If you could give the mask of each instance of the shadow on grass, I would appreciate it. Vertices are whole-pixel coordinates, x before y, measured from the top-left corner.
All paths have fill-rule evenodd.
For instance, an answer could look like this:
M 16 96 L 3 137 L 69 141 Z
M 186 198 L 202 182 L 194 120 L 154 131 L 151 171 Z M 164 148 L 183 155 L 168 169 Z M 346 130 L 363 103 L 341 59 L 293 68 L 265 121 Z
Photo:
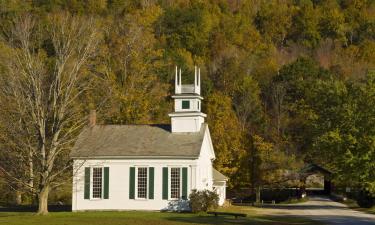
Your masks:
M 206 215 L 198 215 L 191 217 L 170 217 L 166 218 L 166 220 L 175 222 L 191 224 L 215 224 L 222 225 L 226 224 L 253 225 L 315 225 L 320 224 L 315 221 L 311 221 L 301 217 L 278 216 L 274 217 L 266 216 L 259 216 L 253 217 L 239 218 L 235 219 L 234 217 L 226 216 L 218 216 L 218 217 Z
M 375 225 L 375 218 L 367 217 L 369 216 L 351 215 L 305 215 L 307 216 L 302 216 L 317 221 L 321 221 L 322 223 L 331 224 L 350 225 Z
M 35 212 L 38 210 L 38 206 L 8 206 L 4 207 L 0 207 L 0 212 Z M 71 205 L 49 205 L 48 208 L 49 212 L 71 212 Z
M 291 210 L 314 210 L 331 209 L 344 209 L 347 207 L 343 206 L 324 205 L 312 205 L 306 204 L 304 205 L 265 205 L 257 207 L 259 208 L 269 208 Z

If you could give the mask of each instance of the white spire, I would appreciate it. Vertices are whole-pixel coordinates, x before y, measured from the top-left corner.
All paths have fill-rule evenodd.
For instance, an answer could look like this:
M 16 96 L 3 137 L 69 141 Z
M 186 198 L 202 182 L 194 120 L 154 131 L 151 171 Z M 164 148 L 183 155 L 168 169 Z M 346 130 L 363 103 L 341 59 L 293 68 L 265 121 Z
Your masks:
M 207 114 L 201 113 L 201 100 L 204 100 L 200 95 L 200 69 L 196 65 L 194 68 L 194 83 L 186 84 L 182 84 L 181 74 L 182 76 L 182 70 L 176 66 L 175 71 L 175 93 L 172 97 L 175 103 L 174 112 L 169 114 L 171 118 L 171 132 L 199 132 L 204 121 Z
M 194 69 L 195 69 L 194 74 L 194 85 L 197 86 L 197 66 L 195 66 Z
M 194 87 L 194 93 L 196 93 L 196 94 L 200 95 L 200 68 L 197 68 L 197 66 L 195 66 L 195 72 Z
M 178 76 L 178 68 L 176 65 L 175 70 L 175 92 L 176 94 L 180 94 L 181 92 L 181 70 L 180 68 L 180 72 Z
M 198 85 L 200 88 L 200 67 L 198 70 Z
M 177 92 L 178 86 L 178 76 L 177 71 L 178 69 L 176 65 L 175 70 L 175 92 Z

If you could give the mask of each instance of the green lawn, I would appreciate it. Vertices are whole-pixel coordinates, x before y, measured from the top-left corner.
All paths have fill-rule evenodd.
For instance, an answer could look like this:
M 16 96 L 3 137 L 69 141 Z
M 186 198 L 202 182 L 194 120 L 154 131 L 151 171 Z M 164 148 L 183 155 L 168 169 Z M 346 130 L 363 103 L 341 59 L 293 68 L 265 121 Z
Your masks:
M 215 217 L 210 215 L 204 214 L 178 213 L 154 212 L 129 211 L 119 212 L 78 212 L 74 213 L 70 212 L 53 212 L 46 216 L 39 216 L 32 213 L 18 212 L 0 212 L 0 224 L 13 225 L 82 225 L 122 225 L 126 224 L 133 225 L 153 225 L 184 224 L 242 224 L 267 225 L 271 224 L 276 225 L 285 225 L 289 224 L 294 225 L 315 225 L 320 223 L 300 218 L 282 216 L 278 217 L 272 217 L 261 215 L 257 215 L 251 207 L 238 206 L 234 206 L 224 210 L 229 211 L 245 213 L 248 215 L 246 218 L 236 219 L 233 217 Z

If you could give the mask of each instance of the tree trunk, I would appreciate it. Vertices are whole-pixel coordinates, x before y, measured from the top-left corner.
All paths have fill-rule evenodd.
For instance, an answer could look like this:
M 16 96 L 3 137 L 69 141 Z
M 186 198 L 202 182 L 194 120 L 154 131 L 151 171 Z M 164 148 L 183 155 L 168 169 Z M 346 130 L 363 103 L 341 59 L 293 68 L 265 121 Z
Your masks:
M 45 215 L 48 214 L 48 200 L 49 190 L 49 186 L 44 186 L 46 187 L 43 187 L 38 196 L 38 199 L 39 205 L 37 214 L 41 215 Z
M 21 205 L 22 203 L 22 193 L 20 191 L 16 191 L 16 196 L 15 201 L 16 205 Z
M 34 169 L 33 156 L 33 152 L 31 148 L 29 150 L 29 159 L 28 157 L 29 165 L 29 185 L 30 189 L 33 189 L 34 187 Z
M 262 187 L 258 186 L 256 188 L 256 203 L 259 204 L 261 203 L 261 188 Z

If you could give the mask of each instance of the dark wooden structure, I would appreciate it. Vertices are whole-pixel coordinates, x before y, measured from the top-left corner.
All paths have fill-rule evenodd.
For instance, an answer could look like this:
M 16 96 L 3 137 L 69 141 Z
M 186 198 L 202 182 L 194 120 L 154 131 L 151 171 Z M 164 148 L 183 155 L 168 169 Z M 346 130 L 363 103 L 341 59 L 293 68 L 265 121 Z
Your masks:
M 332 172 L 316 164 L 310 163 L 311 164 L 307 164 L 300 172 L 300 180 L 304 183 L 306 183 L 306 179 L 311 175 L 316 174 L 322 174 L 324 177 L 324 189 L 322 193 L 317 193 L 320 194 L 330 195 L 332 190 L 332 181 L 331 183 L 332 177 Z

